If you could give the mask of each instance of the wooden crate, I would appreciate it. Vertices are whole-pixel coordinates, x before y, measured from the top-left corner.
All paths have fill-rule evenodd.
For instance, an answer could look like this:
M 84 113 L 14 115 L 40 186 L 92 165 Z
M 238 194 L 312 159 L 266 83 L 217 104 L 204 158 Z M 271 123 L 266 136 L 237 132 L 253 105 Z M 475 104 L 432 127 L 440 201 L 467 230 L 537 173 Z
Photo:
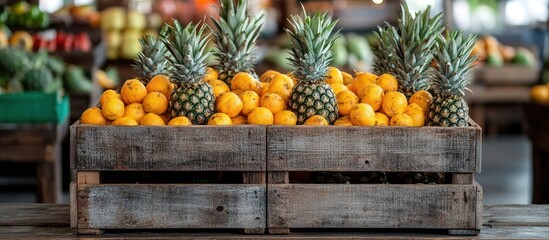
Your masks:
M 78 229 L 79 233 L 100 233 L 104 230 L 119 229 L 244 229 L 244 233 L 259 234 L 264 233 L 266 222 L 266 128 L 259 126 L 192 126 L 181 128 L 162 126 L 151 127 L 143 126 L 98 126 L 81 124 L 77 122 L 70 127 L 71 143 L 71 167 L 75 176 L 71 185 L 71 226 Z M 128 173 L 179 175 L 183 178 L 190 172 L 209 172 L 241 174 L 241 183 L 193 183 L 186 182 L 138 183 L 130 182 L 112 183 L 106 176 L 128 175 Z M 137 175 L 133 181 L 141 181 Z
M 289 233 L 289 229 L 363 228 L 402 229 L 448 229 L 450 235 L 476 235 L 481 228 L 482 200 L 482 188 L 474 180 L 474 172 L 480 172 L 481 130 L 475 123 L 471 122 L 471 126 L 455 128 L 433 127 L 412 128 L 408 127 L 361 127 L 271 126 L 267 128 L 267 162 L 268 176 L 267 228 L 271 234 L 282 234 Z M 447 174 L 451 180 L 448 184 L 336 184 L 289 183 L 290 172 L 317 172 L 315 171 L 338 172 L 368 172 L 372 171 L 391 172 L 442 172 Z

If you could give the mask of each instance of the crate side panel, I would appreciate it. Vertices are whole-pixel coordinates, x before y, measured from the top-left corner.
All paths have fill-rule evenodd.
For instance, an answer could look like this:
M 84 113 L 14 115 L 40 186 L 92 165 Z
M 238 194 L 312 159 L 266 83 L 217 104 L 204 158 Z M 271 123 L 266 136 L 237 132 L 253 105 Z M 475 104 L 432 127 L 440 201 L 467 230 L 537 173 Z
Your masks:
M 74 137 L 75 151 L 74 167 L 78 170 L 87 170 L 100 171 L 119 170 L 178 171 L 264 171 L 266 166 L 266 132 L 265 127 L 257 126 L 240 126 L 236 127 L 216 126 L 162 127 L 151 127 L 139 126 L 135 127 L 109 126 L 75 125 Z
M 478 149 L 480 138 L 479 133 L 474 127 L 454 128 L 430 127 L 413 128 L 409 127 L 322 127 L 300 126 L 295 127 L 271 126 L 267 130 L 267 149 L 268 167 L 269 171 L 394 171 L 401 172 L 410 171 L 433 172 L 477 172 L 480 167 L 480 158 Z
M 417 228 L 440 229 L 477 229 L 477 216 L 483 211 L 477 208 L 477 187 L 473 185 L 393 185 L 381 184 L 377 185 L 315 184 L 269 184 L 268 197 L 268 228 Z
M 87 229 L 147 229 L 182 228 L 266 228 L 266 185 L 255 184 L 239 185 L 209 185 L 205 184 L 181 185 L 157 185 L 135 184 L 101 185 L 78 185 L 77 193 L 78 221 L 78 228 Z

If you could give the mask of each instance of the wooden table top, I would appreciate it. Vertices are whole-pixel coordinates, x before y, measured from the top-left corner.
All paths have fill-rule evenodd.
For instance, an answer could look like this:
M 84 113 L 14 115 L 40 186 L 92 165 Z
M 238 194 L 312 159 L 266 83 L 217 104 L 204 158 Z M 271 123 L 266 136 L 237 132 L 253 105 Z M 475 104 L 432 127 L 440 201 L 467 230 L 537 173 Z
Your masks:
M 243 235 L 236 231 L 223 232 L 219 231 L 213 232 L 187 231 L 151 231 L 139 232 L 135 231 L 127 232 L 107 232 L 102 235 L 77 235 L 75 230 L 69 227 L 69 205 L 65 204 L 1 204 L 0 209 L 0 239 L 260 239 L 389 239 L 549 239 L 549 205 L 500 205 L 484 207 L 484 223 L 480 235 L 475 237 L 460 237 L 448 236 L 445 231 L 436 232 L 430 231 L 416 231 L 404 230 L 400 231 L 388 230 L 369 230 L 365 231 L 355 230 L 341 230 L 325 232 L 313 231 L 294 231 L 289 235 Z

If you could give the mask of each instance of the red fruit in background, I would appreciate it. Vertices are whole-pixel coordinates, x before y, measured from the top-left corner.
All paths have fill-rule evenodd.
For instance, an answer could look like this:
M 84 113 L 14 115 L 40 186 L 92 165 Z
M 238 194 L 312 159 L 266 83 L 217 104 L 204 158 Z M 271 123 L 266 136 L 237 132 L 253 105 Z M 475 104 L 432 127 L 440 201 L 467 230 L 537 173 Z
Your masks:
M 48 49 L 47 47 L 48 51 L 53 52 L 54 52 L 58 49 L 57 48 L 55 39 L 51 39 L 53 40 L 49 40 L 45 41 L 47 42 Z
M 58 32 L 55 39 L 56 45 L 57 50 L 68 52 L 72 51 L 74 39 L 74 35 L 73 34 L 69 34 L 62 32 Z
M 85 52 L 89 52 L 90 51 L 92 46 L 91 41 L 88 34 L 84 33 L 80 33 L 80 34 L 75 35 L 74 40 L 74 50 Z

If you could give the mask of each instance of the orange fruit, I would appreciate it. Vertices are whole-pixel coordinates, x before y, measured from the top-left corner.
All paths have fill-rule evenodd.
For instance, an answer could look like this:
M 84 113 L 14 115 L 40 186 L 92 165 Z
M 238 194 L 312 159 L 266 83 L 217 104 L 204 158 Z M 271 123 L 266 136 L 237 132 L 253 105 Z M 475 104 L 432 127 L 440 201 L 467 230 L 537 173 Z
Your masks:
M 255 92 L 251 91 L 246 91 L 242 92 L 238 95 L 242 101 L 243 105 L 241 112 L 242 115 L 247 116 L 249 112 L 250 112 L 255 108 L 260 106 L 260 99 L 259 95 Z
M 376 81 L 376 84 L 382 88 L 384 92 L 398 91 L 398 82 L 396 78 L 392 75 L 387 73 L 384 73 L 379 76 Z
M 328 67 L 328 72 L 326 80 L 327 85 L 328 84 L 332 84 L 336 83 L 343 84 L 343 78 L 342 74 L 340 70 L 334 67 Z
M 390 126 L 410 126 L 408 127 L 415 126 L 411 117 L 404 113 L 396 113 L 390 120 Z
M 114 98 L 107 100 L 102 107 L 102 112 L 106 119 L 111 120 L 115 120 L 118 118 L 122 117 L 124 114 L 125 108 L 124 104 L 121 100 Z
M 260 97 L 261 97 L 268 93 L 269 83 L 263 83 L 261 86 L 261 91 L 258 93 Z
M 418 104 L 414 103 L 407 105 L 405 112 L 404 113 L 412 118 L 413 126 L 420 127 L 425 125 L 425 116 L 426 116 L 425 112 Z
M 297 118 L 296 114 L 291 111 L 287 110 L 283 110 L 274 114 L 274 122 L 272 122 L 276 125 L 296 125 L 297 123 Z
M 100 102 L 101 106 L 105 104 L 103 103 L 110 99 L 115 98 L 121 100 L 122 100 L 121 95 L 114 90 L 111 89 L 109 90 L 104 91 L 100 97 Z
M 367 72 L 356 72 L 355 77 L 351 83 L 350 87 L 349 89 L 354 92 L 357 93 L 357 92 L 360 88 L 361 87 L 368 84 L 374 84 L 376 83 L 377 75 Z
M 341 117 L 334 122 L 334 126 L 353 126 L 353 124 L 351 120 L 349 115 L 346 115 Z
M 137 126 L 138 124 L 138 122 L 132 118 L 130 117 L 120 117 L 112 122 L 111 125 L 116 125 L 133 126 Z
M 237 116 L 233 118 L 231 118 L 232 124 L 235 125 L 240 125 L 247 124 L 247 117 L 240 115 L 238 116 Z
M 218 79 L 218 73 L 215 69 L 211 67 L 207 67 L 206 72 L 203 79 L 205 82 L 209 82 L 211 80 Z
M 363 103 L 359 103 L 354 106 L 351 110 L 349 115 L 350 119 L 354 126 L 374 126 L 376 122 L 375 112 L 374 111 L 372 107 L 368 104 Z
M 253 76 L 248 73 L 244 72 L 239 72 L 241 73 L 238 73 L 232 78 L 231 83 L 231 90 L 237 90 L 252 91 L 257 92 L 260 86 L 259 81 L 256 80 Z
M 303 125 L 312 125 L 325 126 L 329 126 L 329 124 L 327 120 L 323 117 L 319 115 L 313 115 L 305 121 Z
M 260 78 L 260 82 L 269 83 L 276 75 L 281 74 L 280 72 L 273 70 L 267 70 L 266 72 L 262 74 Z
M 383 98 L 382 104 L 383 112 L 390 118 L 396 114 L 404 112 L 408 104 L 405 95 L 400 92 L 396 92 L 395 91 L 391 92 L 387 92 Z
M 268 86 L 268 92 L 271 93 L 275 93 L 282 97 L 282 99 L 286 102 L 288 102 L 292 89 L 294 86 L 293 80 L 288 76 L 284 74 L 278 74 L 271 80 Z
M 350 74 L 346 72 L 341 71 L 343 72 L 341 72 L 343 79 L 343 84 L 346 85 L 351 84 L 353 80 L 353 76 Z
M 224 113 L 228 115 L 229 117 L 230 118 L 238 116 L 241 111 L 243 107 L 243 103 L 242 101 L 236 93 L 232 92 L 226 92 L 222 94 L 216 100 L 216 111 L 220 113 Z
M 164 120 L 158 115 L 153 113 L 148 113 L 143 116 L 139 122 L 139 125 L 150 126 L 164 126 L 165 124 Z
M 250 112 L 247 117 L 248 123 L 251 124 L 265 125 L 269 125 L 274 123 L 274 118 L 273 114 L 268 108 L 262 107 L 257 107 Z
M 375 113 L 376 122 L 375 126 L 389 126 L 389 119 L 385 114 L 378 112 Z
M 207 123 L 209 125 L 232 125 L 232 123 L 231 119 L 228 114 L 218 112 L 218 113 L 213 114 L 209 119 Z
M 168 101 L 166 97 L 166 96 L 159 92 L 151 92 L 146 95 L 146 96 L 143 101 L 143 107 L 145 112 L 149 113 L 154 113 L 158 115 L 165 113 L 168 107 Z
M 162 93 L 169 101 L 173 88 L 173 86 L 168 77 L 164 75 L 155 75 L 149 82 L 146 86 L 146 87 L 148 93 L 154 92 L 158 92 Z
M 424 90 L 419 90 L 412 95 L 408 101 L 408 104 L 416 103 L 417 104 L 422 108 L 424 112 L 427 112 L 433 100 L 433 96 L 428 91 Z
M 548 103 L 549 101 L 549 86 L 545 85 L 534 85 L 530 90 L 530 97 L 534 102 L 543 103 Z
M 335 84 L 330 84 L 330 86 L 332 89 L 335 95 L 337 96 L 338 93 L 344 90 L 348 90 L 348 89 L 345 85 L 338 83 L 333 83 Z
M 137 122 L 139 122 L 144 115 L 146 114 L 144 109 L 141 103 L 133 103 L 126 106 L 124 112 L 124 117 L 128 117 L 132 118 Z
M 147 94 L 147 90 L 145 86 L 137 79 L 129 79 L 131 80 L 126 80 L 126 81 L 123 85 L 120 91 L 122 98 L 123 102 L 127 104 L 135 103 L 139 103 L 143 101 L 143 100 Z
M 267 93 L 261 98 L 260 103 L 261 107 L 264 107 L 268 109 L 274 114 L 286 109 L 286 103 L 283 99 L 282 97 L 275 93 Z
M 373 111 L 377 111 L 381 108 L 382 100 L 383 102 L 384 93 L 383 89 L 379 86 L 374 84 L 370 84 L 363 86 L 358 92 L 359 98 L 361 103 L 366 103 L 370 105 L 375 110 Z
M 344 115 L 348 115 L 353 107 L 360 102 L 358 98 L 353 92 L 346 90 L 343 91 L 339 92 L 336 97 L 337 98 L 338 110 L 339 114 L 343 116 Z
M 96 107 L 92 107 L 85 110 L 82 114 L 80 120 L 82 124 L 107 125 L 107 119 L 103 116 L 102 111 L 102 110 Z
M 168 123 L 168 125 L 173 126 L 187 126 L 192 125 L 192 123 L 187 117 L 183 116 L 177 116 L 179 117 L 172 118 Z
M 212 88 L 214 95 L 216 98 L 220 96 L 222 93 L 231 91 L 230 90 L 230 89 L 226 83 L 220 80 L 214 79 L 207 83 L 212 87 Z

